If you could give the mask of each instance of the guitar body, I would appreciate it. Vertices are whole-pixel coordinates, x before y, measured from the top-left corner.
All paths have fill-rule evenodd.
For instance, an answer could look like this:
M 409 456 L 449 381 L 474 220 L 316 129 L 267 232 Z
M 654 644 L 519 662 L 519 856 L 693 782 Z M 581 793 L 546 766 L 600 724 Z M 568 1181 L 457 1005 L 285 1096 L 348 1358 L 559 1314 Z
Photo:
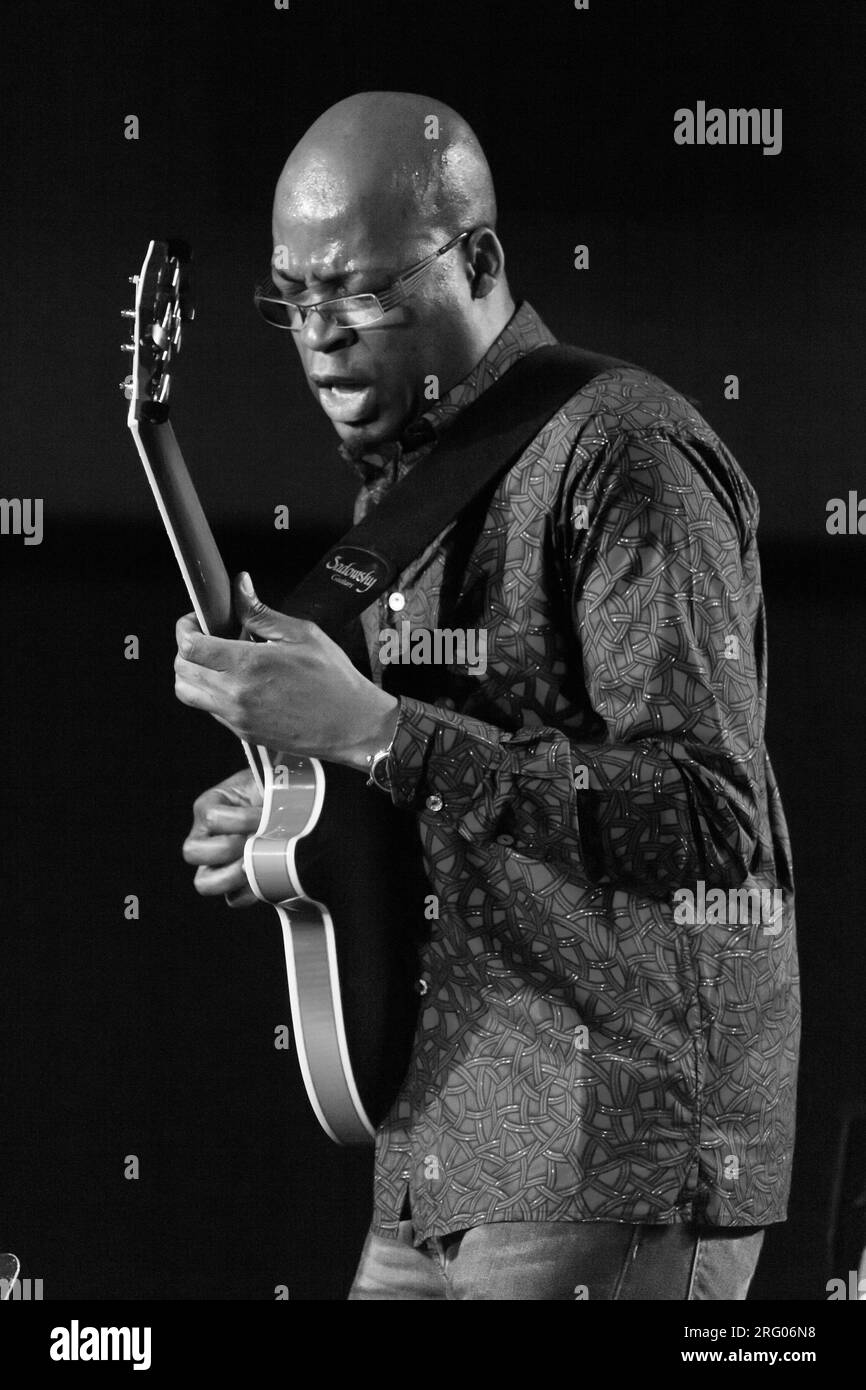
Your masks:
M 294 1037 L 301 1072 L 311 1106 L 328 1137 L 341 1144 L 370 1142 L 405 1075 L 418 1012 L 417 953 L 429 885 L 423 873 L 414 817 L 396 810 L 390 800 L 352 769 L 242 745 L 263 799 L 260 826 L 244 847 L 244 868 L 254 894 L 276 910 L 283 938 Z M 218 636 L 240 637 L 232 612 L 229 579 L 168 420 L 169 367 L 180 346 L 181 322 L 193 316 L 187 289 L 188 249 L 181 243 L 150 242 L 137 283 L 134 317 L 133 372 L 122 385 L 130 402 L 128 423 L 202 631 Z
M 412 818 L 399 816 L 384 796 L 373 797 L 363 778 L 351 770 L 302 757 L 283 756 L 267 778 L 261 825 L 245 846 L 245 869 L 255 895 L 276 907 L 282 928 L 296 1048 L 309 1099 L 324 1130 L 339 1143 L 363 1142 L 373 1136 L 375 1122 L 385 1114 L 404 1075 L 415 1026 L 419 998 L 415 988 L 418 938 L 411 925 L 422 919 L 426 881 L 417 873 L 415 847 L 406 834 L 414 829 Z

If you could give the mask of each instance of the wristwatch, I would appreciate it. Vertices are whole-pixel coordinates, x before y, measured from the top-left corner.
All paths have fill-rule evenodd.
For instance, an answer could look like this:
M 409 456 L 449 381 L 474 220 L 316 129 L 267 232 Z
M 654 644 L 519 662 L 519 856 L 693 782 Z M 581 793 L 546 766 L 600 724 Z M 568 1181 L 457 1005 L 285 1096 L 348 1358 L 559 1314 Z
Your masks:
M 374 786 L 390 795 L 391 789 L 387 782 L 379 780 L 378 769 L 387 759 L 392 749 L 397 726 L 388 745 L 381 748 L 375 752 L 366 759 L 368 772 L 367 786 Z
M 369 773 L 366 785 L 376 787 L 390 794 L 391 788 L 387 783 L 379 780 L 377 774 L 377 770 L 387 759 L 391 751 L 391 743 L 389 745 L 380 749 L 370 756 L 368 767 Z

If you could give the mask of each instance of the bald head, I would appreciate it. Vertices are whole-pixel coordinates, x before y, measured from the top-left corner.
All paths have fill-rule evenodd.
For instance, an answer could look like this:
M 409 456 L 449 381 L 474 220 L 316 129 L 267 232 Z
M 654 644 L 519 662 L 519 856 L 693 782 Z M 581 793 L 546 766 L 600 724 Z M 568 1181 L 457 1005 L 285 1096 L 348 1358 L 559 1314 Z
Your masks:
M 496 226 L 496 202 L 490 169 L 481 147 L 469 124 L 453 109 L 426 96 L 395 92 L 362 92 L 335 104 L 314 122 L 290 155 L 277 186 L 275 208 L 294 219 L 339 220 L 350 209 L 376 225 L 411 235 L 425 230 L 446 236 L 478 225 Z
M 316 120 L 291 153 L 277 183 L 273 214 L 273 277 L 277 295 L 306 309 L 322 304 L 322 311 L 308 313 L 294 339 L 311 389 L 350 453 L 357 454 L 398 437 L 408 424 L 473 369 L 515 310 L 504 274 L 504 253 L 495 231 L 496 203 L 490 171 L 480 144 L 466 121 L 448 106 L 422 95 L 365 91 L 337 103 Z M 354 296 L 391 295 L 378 319 L 353 326 L 347 310 L 327 310 L 327 301 Z M 404 286 L 402 276 L 423 262 L 423 272 Z

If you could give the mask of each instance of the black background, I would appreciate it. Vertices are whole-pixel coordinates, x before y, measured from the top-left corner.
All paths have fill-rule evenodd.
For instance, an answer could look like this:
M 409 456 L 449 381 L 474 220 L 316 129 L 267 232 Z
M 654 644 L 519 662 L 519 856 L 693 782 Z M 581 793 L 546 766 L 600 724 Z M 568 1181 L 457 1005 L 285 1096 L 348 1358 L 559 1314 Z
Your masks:
M 585 13 L 567 1 L 292 0 L 288 12 L 267 4 L 15 4 L 4 5 L 3 496 L 44 498 L 45 538 L 39 547 L 0 536 L 4 686 L 0 1248 L 15 1249 L 48 1298 L 270 1299 L 280 1284 L 297 1300 L 343 1297 L 369 1216 L 369 1157 L 334 1149 L 307 1110 L 293 1056 L 273 1049 L 273 1027 L 289 1020 L 278 927 L 266 908 L 239 915 L 197 899 L 179 853 L 195 794 L 241 764 L 230 735 L 172 698 L 173 621 L 188 607 L 125 424 L 121 312 L 150 236 L 185 235 L 196 249 L 198 309 L 175 381 L 172 418 L 232 568 L 245 566 L 273 600 L 350 520 L 352 480 L 283 340 L 256 320 L 250 289 L 268 254 L 272 187 L 289 149 L 323 108 L 358 89 L 421 91 L 457 107 L 477 130 L 493 167 L 511 281 L 562 338 L 643 363 L 697 399 L 752 478 L 762 502 L 762 547 L 770 640 L 769 740 L 794 840 L 806 1016 L 800 1130 L 790 1222 L 770 1232 L 752 1297 L 824 1298 L 827 1228 L 842 1116 L 864 1098 L 862 602 L 863 538 L 826 535 L 826 502 L 866 484 L 863 462 L 862 92 L 863 10 L 855 4 L 710 3 L 706 0 L 593 0 Z M 707 105 L 783 107 L 783 151 L 674 145 L 673 111 Z M 291 506 L 290 532 L 273 531 L 273 507 Z M 124 895 L 140 895 L 141 920 L 124 920 Z M 141 660 L 123 660 L 124 636 L 139 635 Z M 573 270 L 575 244 L 590 246 L 590 270 Z M 726 374 L 739 375 L 740 400 L 723 399 Z M 139 1156 L 140 1180 L 123 1179 L 127 1154 Z M 126 115 L 139 116 L 140 139 L 124 139 Z

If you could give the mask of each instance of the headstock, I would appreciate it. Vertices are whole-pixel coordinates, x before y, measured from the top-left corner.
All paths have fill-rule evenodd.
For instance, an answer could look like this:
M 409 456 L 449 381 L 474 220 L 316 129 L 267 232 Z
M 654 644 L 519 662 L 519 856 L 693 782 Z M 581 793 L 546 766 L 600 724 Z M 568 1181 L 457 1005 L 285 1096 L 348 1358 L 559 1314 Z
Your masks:
M 178 240 L 150 241 L 139 275 L 129 277 L 136 288 L 134 308 L 122 310 L 122 317 L 132 320 L 132 342 L 121 345 L 123 350 L 132 354 L 132 372 L 120 385 L 130 403 L 129 424 L 141 418 L 157 421 L 167 420 L 172 361 L 180 349 L 182 323 L 194 318 L 190 276 L 191 251 L 186 243 Z

